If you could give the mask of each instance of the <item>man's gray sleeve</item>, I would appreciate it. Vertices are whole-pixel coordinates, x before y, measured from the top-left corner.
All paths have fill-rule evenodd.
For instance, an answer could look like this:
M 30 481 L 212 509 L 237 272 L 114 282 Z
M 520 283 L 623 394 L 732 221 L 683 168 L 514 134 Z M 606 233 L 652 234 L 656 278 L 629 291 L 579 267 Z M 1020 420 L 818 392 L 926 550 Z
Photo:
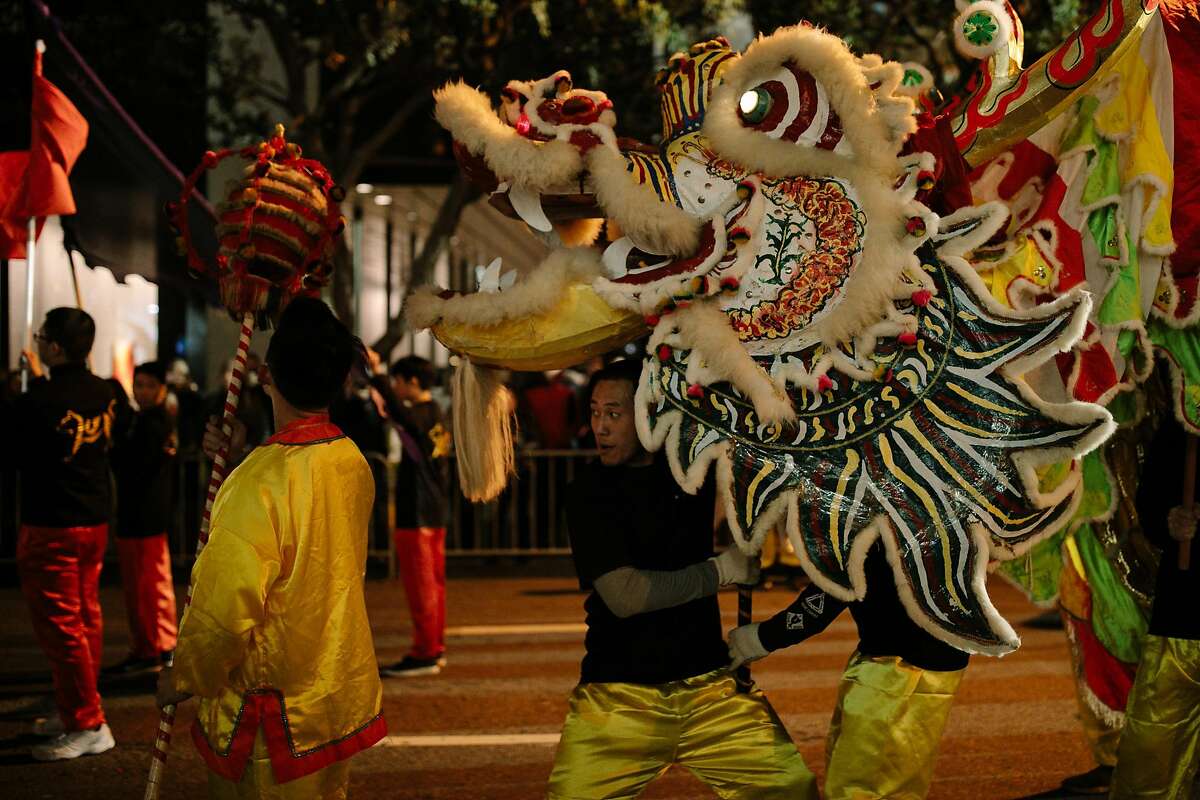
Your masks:
M 681 605 L 696 599 L 715 594 L 720 586 L 717 568 L 711 561 L 703 561 L 675 571 L 656 571 L 622 567 L 609 571 L 593 581 L 593 586 L 613 614 L 621 618 Z

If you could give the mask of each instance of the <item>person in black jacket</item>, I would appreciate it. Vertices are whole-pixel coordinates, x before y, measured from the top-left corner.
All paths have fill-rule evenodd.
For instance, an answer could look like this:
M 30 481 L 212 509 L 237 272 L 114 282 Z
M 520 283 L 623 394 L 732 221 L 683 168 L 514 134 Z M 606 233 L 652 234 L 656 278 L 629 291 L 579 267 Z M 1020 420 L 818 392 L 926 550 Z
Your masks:
M 1149 540 L 1161 549 L 1152 613 L 1135 680 L 1127 705 L 1112 782 L 1112 798 L 1189 798 L 1200 762 L 1200 551 L 1194 544 L 1200 506 L 1184 507 L 1181 474 L 1188 436 L 1169 408 L 1163 412 L 1159 428 L 1146 451 L 1143 477 L 1138 489 L 1136 505 L 1140 522 Z M 1191 558 L 1187 570 L 1180 566 L 1180 552 L 1187 547 Z
M 582 589 L 591 591 L 584 604 L 587 630 L 579 683 L 572 692 L 548 788 L 548 800 L 635 797 L 672 764 L 682 765 L 725 798 L 817 800 L 817 783 L 765 695 L 753 685 L 739 688 L 729 669 L 716 593 L 721 586 L 754 584 L 758 577 L 758 561 L 732 547 L 714 556 L 715 491 L 710 483 L 692 495 L 679 488 L 662 454 L 656 456 L 642 448 L 635 426 L 634 390 L 641 368 L 637 361 L 619 361 L 595 373 L 589 393 L 590 421 L 598 447 L 600 464 L 585 470 L 569 487 L 566 508 L 572 556 Z
M 50 369 L 50 379 L 37 379 L 16 402 L 8 421 L 10 428 L 3 451 L 21 474 L 21 526 L 17 551 L 18 570 L 37 638 L 52 667 L 56 701 L 63 732 L 56 738 L 32 749 L 35 759 L 58 760 L 103 752 L 114 747 L 97 688 L 102 642 L 102 623 L 98 589 L 112 506 L 109 457 L 115 403 L 111 387 L 88 370 L 86 361 L 96 334 L 94 320 L 82 310 L 62 307 L 50 310 L 35 337 L 41 362 Z
M 128 426 L 115 438 L 112 460 L 117 482 L 117 546 L 131 638 L 131 651 L 125 660 L 104 670 L 105 675 L 122 676 L 158 669 L 174 647 L 177 633 L 176 606 L 167 534 L 171 506 L 172 471 L 176 449 L 175 430 L 166 407 L 166 368 L 161 362 L 147 362 L 135 368 L 133 391 L 137 409 Z
M 877 541 L 866 554 L 863 567 L 867 590 L 862 600 L 846 604 L 812 584 L 788 607 L 766 621 L 735 628 L 730 634 L 729 654 L 735 667 L 757 660 L 774 651 L 802 642 L 826 629 L 848 607 L 858 628 L 860 641 L 844 672 L 826 743 L 827 766 L 824 793 L 825 800 L 846 800 L 863 797 L 917 800 L 928 794 L 938 747 L 953 699 L 969 660 L 967 654 L 933 637 L 911 620 L 900 599 L 883 545 Z
M 395 361 L 388 377 L 376 374 L 371 383 L 384 400 L 386 410 L 403 447 L 396 476 L 394 541 L 397 561 L 413 623 L 412 649 L 401 661 L 381 668 L 381 676 L 396 677 L 437 674 L 445 664 L 445 543 L 448 503 L 451 434 L 431 391 L 434 381 L 434 369 L 428 360 L 412 355 Z

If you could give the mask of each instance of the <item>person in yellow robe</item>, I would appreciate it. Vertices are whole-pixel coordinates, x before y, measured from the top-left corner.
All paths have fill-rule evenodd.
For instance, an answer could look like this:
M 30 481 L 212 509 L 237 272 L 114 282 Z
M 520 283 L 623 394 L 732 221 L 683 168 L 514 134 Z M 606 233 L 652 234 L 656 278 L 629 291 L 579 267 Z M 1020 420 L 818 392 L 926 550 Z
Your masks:
M 265 379 L 278 433 L 254 450 L 227 479 L 215 500 L 209 539 L 192 570 L 191 601 L 182 619 L 173 666 L 161 673 L 158 706 L 200 697 L 192 739 L 209 769 L 210 798 L 346 798 L 350 756 L 380 740 L 387 732 L 381 708 L 382 692 L 363 592 L 368 524 L 375 489 L 369 467 L 356 446 L 328 419 L 327 409 L 361 352 L 361 345 L 320 300 L 295 299 L 283 314 L 267 350 Z M 216 445 L 215 428 L 206 439 Z

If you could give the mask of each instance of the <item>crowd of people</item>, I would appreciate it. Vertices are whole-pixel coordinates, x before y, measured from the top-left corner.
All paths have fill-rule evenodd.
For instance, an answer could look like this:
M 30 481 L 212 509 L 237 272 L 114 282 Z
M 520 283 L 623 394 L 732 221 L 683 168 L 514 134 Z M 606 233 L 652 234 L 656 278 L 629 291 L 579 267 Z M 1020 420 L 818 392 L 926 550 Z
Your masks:
M 245 391 L 238 421 L 226 431 L 210 416 L 202 430 L 184 430 L 203 404 L 180 376 L 156 361 L 135 368 L 131 403 L 118 382 L 98 378 L 86 367 L 95 325 L 81 309 L 50 310 L 35 337 L 39 360 L 49 372 L 9 401 L 10 447 L 22 475 L 18 567 L 37 638 L 52 668 L 58 716 L 40 723 L 34 758 L 61 761 L 114 748 L 100 694 L 101 680 L 160 669 L 157 701 L 162 708 L 198 698 L 193 738 L 208 768 L 211 797 L 345 797 L 350 756 L 385 736 L 381 678 L 437 673 L 445 663 L 445 546 L 452 437 L 428 361 L 408 356 L 385 368 L 319 300 L 299 298 L 286 309 Z M 537 382 L 523 391 L 524 401 L 544 423 L 537 431 L 541 447 L 593 444 L 599 457 L 572 482 L 565 501 L 572 554 L 585 600 L 587 631 L 580 681 L 571 697 L 548 789 L 549 798 L 634 797 L 669 765 L 682 763 L 723 797 L 819 797 L 816 781 L 762 690 L 739 679 L 737 667 L 811 638 L 847 609 L 858 627 L 859 645 L 846 666 L 828 738 L 824 797 L 921 798 L 928 792 L 939 741 L 969 657 L 912 623 L 897 592 L 886 555 L 878 546 L 865 556 L 867 596 L 848 604 L 811 585 L 777 616 L 723 632 L 715 594 L 721 587 L 756 583 L 760 564 L 735 548 L 713 551 L 721 510 L 710 485 L 691 495 L 679 489 L 663 459 L 642 448 L 633 417 L 639 364 L 622 359 L 595 369 L 581 393 L 565 378 Z M 1154 613 L 1112 785 L 1115 797 L 1170 797 L 1169 788 L 1189 785 L 1196 772 L 1198 631 L 1194 620 L 1195 584 L 1178 566 L 1172 549 L 1195 532 L 1197 515 L 1167 483 L 1150 481 L 1138 497 L 1143 524 L 1164 550 Z M 389 446 L 380 419 L 399 444 L 394 544 L 413 622 L 412 650 L 396 664 L 378 665 L 363 595 L 368 531 L 377 484 L 361 451 Z M 228 477 L 212 508 L 210 534 L 191 572 L 190 599 L 179 621 L 166 536 L 171 502 L 171 463 L 186 436 L 209 456 L 224 448 L 240 466 Z M 132 647 L 124 661 L 102 668 L 103 623 L 97 588 L 112 519 Z M 1183 440 L 1177 425 L 1166 422 L 1147 456 L 1169 460 Z

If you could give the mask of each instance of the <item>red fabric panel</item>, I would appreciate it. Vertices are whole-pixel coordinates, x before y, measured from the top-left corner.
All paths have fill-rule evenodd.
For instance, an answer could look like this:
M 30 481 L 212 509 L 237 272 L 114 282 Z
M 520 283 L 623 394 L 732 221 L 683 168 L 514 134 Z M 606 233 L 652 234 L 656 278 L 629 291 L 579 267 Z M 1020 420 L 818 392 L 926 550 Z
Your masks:
M 1174 156 L 1175 180 L 1171 228 L 1178 248 L 1171 259 L 1172 272 L 1182 295 L 1176 315 L 1183 318 L 1190 313 L 1195 303 L 1200 262 L 1200 79 L 1200 0 L 1165 0 L 1160 6 L 1174 77 Z
M 226 780 L 239 782 L 253 750 L 255 737 L 261 723 L 276 782 L 283 783 L 300 778 L 348 758 L 380 741 L 388 731 L 382 711 L 361 728 L 346 737 L 323 744 L 300 754 L 294 754 L 282 701 L 278 692 L 269 688 L 247 692 L 227 751 L 219 754 L 211 746 L 196 720 L 191 729 L 193 742 L 209 769 Z

